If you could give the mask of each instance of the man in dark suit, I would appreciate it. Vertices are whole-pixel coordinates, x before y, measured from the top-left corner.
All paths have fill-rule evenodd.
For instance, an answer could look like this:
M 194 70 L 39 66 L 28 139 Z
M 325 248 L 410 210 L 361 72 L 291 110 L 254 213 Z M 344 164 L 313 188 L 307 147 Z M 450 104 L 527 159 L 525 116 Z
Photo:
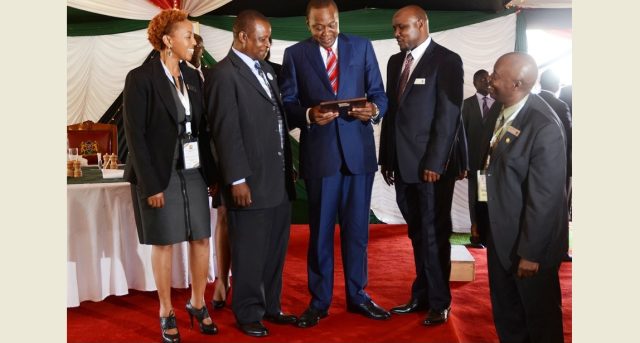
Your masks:
M 557 98 L 556 95 L 559 89 L 560 79 L 550 68 L 541 74 L 540 81 L 541 90 L 539 96 L 551 107 L 562 123 L 566 139 L 567 170 L 566 185 L 566 189 L 568 197 L 569 198 L 571 191 L 572 161 L 572 132 L 571 113 L 568 104 Z M 572 258 L 568 252 L 568 241 L 567 244 L 566 251 L 562 261 L 571 262 Z M 568 223 L 567 224 L 567 230 L 569 230 Z M 570 200 L 567 201 L 570 205 Z
M 522 53 L 510 53 L 498 58 L 490 82 L 490 93 L 503 104 L 497 120 L 487 153 L 483 160 L 483 169 L 478 177 L 479 189 L 477 210 L 487 212 L 486 220 L 477 221 L 479 228 L 484 227 L 487 231 L 487 256 L 491 298 L 495 325 L 501 342 L 563 342 L 561 295 L 558 272 L 567 238 L 567 207 L 565 186 L 566 164 L 565 137 L 560 121 L 547 104 L 538 96 L 529 92 L 537 80 L 537 66 L 532 57 Z
M 568 85 L 563 87 L 560 89 L 559 99 L 566 103 L 569 107 L 570 112 L 572 113 L 572 85 Z
M 494 106 L 501 106 L 501 104 L 495 101 L 490 95 L 488 91 L 489 81 L 489 74 L 486 70 L 482 69 L 474 73 L 473 84 L 477 91 L 474 95 L 464 100 L 462 107 L 462 116 L 464 125 L 467 135 L 469 150 L 468 196 L 469 210 L 471 225 L 471 240 L 472 246 L 482 248 L 480 234 L 477 229 L 475 214 L 476 192 L 477 188 L 476 179 L 476 175 L 481 159 L 482 136 L 486 129 L 490 109 Z
M 213 67 L 205 85 L 206 103 L 211 125 L 212 145 L 217 157 L 222 180 L 221 191 L 228 209 L 228 217 L 233 279 L 233 289 L 232 308 L 241 331 L 250 336 L 265 336 L 269 333 L 262 323 L 262 319 L 281 324 L 287 323 L 296 324 L 295 316 L 282 314 L 280 304 L 283 265 L 290 231 L 291 203 L 295 196 L 292 173 L 291 149 L 287 137 L 288 127 L 279 95 L 279 89 L 273 70 L 264 60 L 270 45 L 271 27 L 267 18 L 258 12 L 250 10 L 239 13 L 233 27 L 234 40 L 231 50 L 226 57 Z
M 388 319 L 390 314 L 374 303 L 364 289 L 367 284 L 367 255 L 369 211 L 374 174 L 377 169 L 373 128 L 386 111 L 387 101 L 376 57 L 371 42 L 359 37 L 339 33 L 338 8 L 332 0 L 311 0 L 307 6 L 307 24 L 312 37 L 286 49 L 283 58 L 281 88 L 289 122 L 300 129 L 300 177 L 305 180 L 309 202 L 310 237 L 307 262 L 308 270 L 308 286 L 312 297 L 309 305 L 300 318 L 299 327 L 315 326 L 321 318 L 327 316 L 333 293 L 334 257 L 333 250 L 336 215 L 339 219 L 347 303 L 347 310 L 375 319 Z M 350 99 L 367 96 L 366 103 L 348 110 L 335 111 L 320 108 L 320 102 Z
M 408 225 L 408 233 L 412 243 L 416 268 L 416 277 L 413 283 L 409 303 L 391 309 L 396 313 L 411 313 L 423 308 L 429 309 L 423 325 L 432 325 L 446 322 L 450 310 L 451 296 L 449 286 L 450 253 L 449 230 L 441 230 L 442 226 L 436 224 L 438 203 L 447 200 L 437 199 L 437 183 L 447 168 L 447 163 L 460 119 L 460 109 L 463 91 L 463 73 L 461 57 L 433 41 L 429 35 L 427 14 L 419 6 L 407 6 L 397 11 L 392 20 L 395 37 L 402 51 L 390 57 L 387 69 L 387 93 L 390 103 L 389 110 L 382 125 L 379 156 L 383 177 L 389 185 L 395 184 L 397 202 L 401 212 Z

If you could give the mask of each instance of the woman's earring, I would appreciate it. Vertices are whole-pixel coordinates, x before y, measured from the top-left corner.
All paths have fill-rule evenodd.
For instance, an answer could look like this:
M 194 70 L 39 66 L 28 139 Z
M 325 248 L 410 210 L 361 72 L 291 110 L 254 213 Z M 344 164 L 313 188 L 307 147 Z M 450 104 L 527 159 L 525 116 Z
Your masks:
M 171 57 L 172 55 L 172 49 L 171 51 L 172 47 L 170 45 L 169 47 L 168 56 Z

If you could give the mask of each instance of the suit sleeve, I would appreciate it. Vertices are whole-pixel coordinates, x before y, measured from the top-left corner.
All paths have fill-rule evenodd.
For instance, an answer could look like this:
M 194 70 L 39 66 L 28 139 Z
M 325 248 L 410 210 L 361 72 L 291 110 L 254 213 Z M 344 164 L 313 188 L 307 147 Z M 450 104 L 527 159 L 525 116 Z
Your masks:
M 442 175 L 444 170 L 450 148 L 455 135 L 456 125 L 459 117 L 463 94 L 463 75 L 462 62 L 460 58 L 457 54 L 451 53 L 443 59 L 442 63 L 438 68 L 436 104 L 434 119 L 431 125 L 431 132 L 427 147 L 426 152 L 421 161 L 421 169 L 434 171 Z
M 374 123 L 379 123 L 386 112 L 388 107 L 388 100 L 385 92 L 380 70 L 374 50 L 371 41 L 366 41 L 365 68 L 365 80 L 366 86 L 365 90 L 368 98 L 368 100 L 376 104 L 380 112 L 380 114 Z
M 142 79 L 143 75 L 135 71 L 130 71 L 126 77 L 123 95 L 123 119 L 126 139 L 129 151 L 134 156 L 128 160 L 132 162 L 136 177 L 136 183 L 145 198 L 154 195 L 163 191 L 158 178 L 155 167 L 151 161 L 149 150 L 145 137 L 147 128 L 146 125 L 150 98 L 150 83 L 145 85 Z
M 567 153 L 567 172 L 568 176 L 572 176 L 572 130 L 571 113 L 568 105 L 564 102 L 562 102 L 563 106 L 563 112 L 558 114 L 561 118 L 562 123 L 563 123 L 566 141 Z
M 530 157 L 528 175 L 526 181 L 526 191 L 524 201 L 524 211 L 517 250 L 517 254 L 521 257 L 531 261 L 537 262 L 545 260 L 547 249 L 551 243 L 558 234 L 557 230 L 566 230 L 561 226 L 563 213 L 566 209 L 566 201 L 563 190 L 565 189 L 565 160 L 566 156 L 563 135 L 559 126 L 552 122 L 544 126 L 536 135 Z
M 213 157 L 210 142 L 212 138 L 210 133 L 209 128 L 206 112 L 202 116 L 199 127 L 198 139 L 204 174 L 206 175 L 207 183 L 210 186 L 214 184 L 218 181 L 219 177 L 219 172 L 214 158 Z
M 296 68 L 293 56 L 293 54 L 290 49 L 285 49 L 281 71 L 280 88 L 285 109 L 287 121 L 291 128 L 296 128 L 305 129 L 307 125 L 306 116 L 306 108 L 300 105 L 299 91 L 298 90 Z
M 206 105 L 213 143 L 217 153 L 219 170 L 221 175 L 221 180 L 227 185 L 251 175 L 250 165 L 245 151 L 241 125 L 239 116 L 237 86 L 231 71 L 215 68 L 210 74 L 208 81 L 205 85 Z

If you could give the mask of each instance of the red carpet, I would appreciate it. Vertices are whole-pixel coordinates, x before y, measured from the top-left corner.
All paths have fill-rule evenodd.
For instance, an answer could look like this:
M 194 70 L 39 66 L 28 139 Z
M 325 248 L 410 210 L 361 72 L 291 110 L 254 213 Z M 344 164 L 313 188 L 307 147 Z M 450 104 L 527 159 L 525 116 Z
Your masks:
M 420 325 L 426 313 L 411 314 L 402 316 L 395 315 L 388 321 L 374 321 L 346 311 L 343 274 L 339 255 L 337 253 L 334 298 L 330 315 L 313 328 L 307 329 L 265 323 L 271 334 L 264 338 L 253 338 L 246 336 L 236 329 L 232 312 L 228 307 L 214 311 L 209 307 L 213 318 L 221 332 L 214 336 L 202 336 L 197 329 L 189 330 L 189 318 L 183 306 L 191 293 L 186 289 L 173 289 L 173 301 L 183 342 L 435 342 L 497 342 L 490 306 L 486 262 L 486 250 L 469 249 L 476 260 L 476 280 L 468 283 L 452 282 L 453 304 L 449 322 L 440 326 L 429 328 Z M 68 342 L 157 342 L 161 338 L 157 313 L 157 296 L 155 292 L 145 292 L 132 291 L 127 296 L 111 296 L 101 302 L 83 302 L 80 307 L 67 309 L 67 332 Z M 407 300 L 414 271 L 412 252 L 405 225 L 372 225 L 370 232 L 369 259 L 369 285 L 367 291 L 377 303 L 388 309 Z M 309 298 L 306 283 L 306 251 L 308 236 L 307 225 L 293 225 L 287 259 L 285 264 L 282 306 L 284 311 L 299 314 L 306 308 Z M 564 263 L 560 271 L 563 300 L 565 342 L 571 342 L 571 295 L 571 263 Z M 211 300 L 212 285 L 207 288 L 206 299 Z M 339 235 L 336 231 L 336 252 L 339 252 Z

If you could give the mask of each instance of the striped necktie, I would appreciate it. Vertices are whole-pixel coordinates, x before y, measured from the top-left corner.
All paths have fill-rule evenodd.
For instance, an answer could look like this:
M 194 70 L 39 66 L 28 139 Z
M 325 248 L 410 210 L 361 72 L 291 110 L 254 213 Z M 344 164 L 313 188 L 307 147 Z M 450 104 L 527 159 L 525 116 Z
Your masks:
M 333 52 L 331 48 L 327 48 L 327 64 L 326 69 L 329 80 L 334 94 L 337 94 L 338 86 L 338 81 L 339 69 L 336 56 L 334 52 Z
M 398 101 L 399 101 L 403 94 L 405 88 L 408 81 L 411 67 L 413 59 L 413 57 L 410 52 L 406 55 L 405 59 L 399 82 L 399 84 Z

